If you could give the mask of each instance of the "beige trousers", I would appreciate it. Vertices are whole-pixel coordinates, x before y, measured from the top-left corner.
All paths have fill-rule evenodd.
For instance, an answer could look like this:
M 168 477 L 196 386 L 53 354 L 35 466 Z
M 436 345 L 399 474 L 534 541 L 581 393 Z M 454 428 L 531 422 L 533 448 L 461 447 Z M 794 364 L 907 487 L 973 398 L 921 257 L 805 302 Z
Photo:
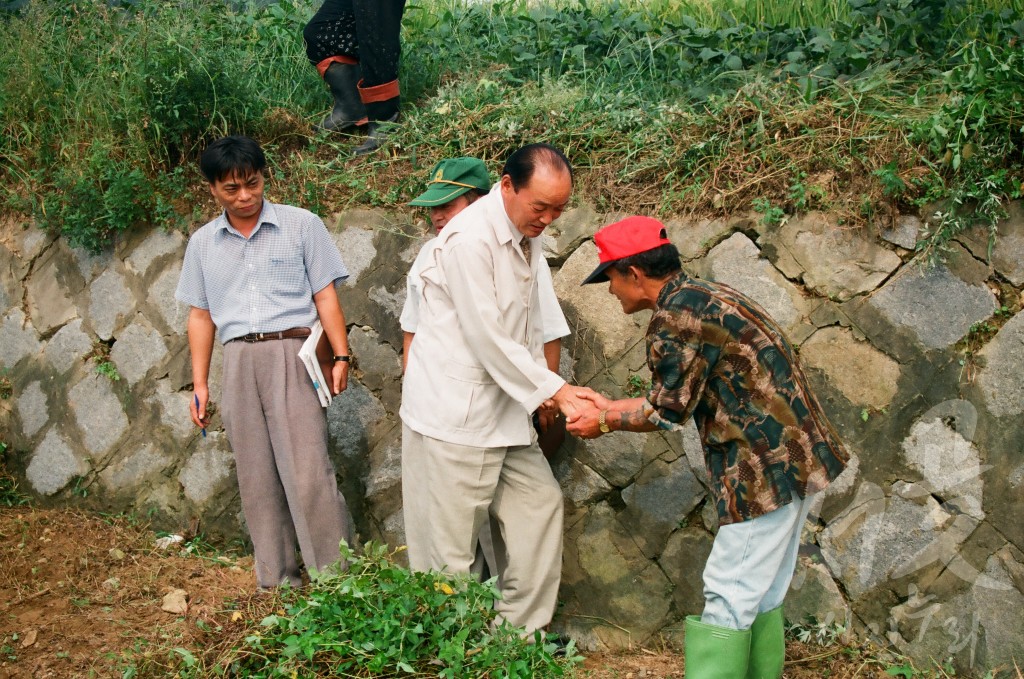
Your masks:
M 403 425 L 402 469 L 404 516 L 410 566 L 415 570 L 447 570 L 454 573 L 470 573 L 481 529 L 491 518 L 502 539 L 493 541 L 502 553 L 495 555 L 500 575 L 498 586 L 503 598 L 494 604 L 499 616 L 514 625 L 525 628 L 529 634 L 548 625 L 555 611 L 561 572 L 563 505 L 561 491 L 535 439 L 531 446 L 499 448 L 478 448 L 449 443 L 421 435 Z
M 327 452 L 328 439 L 326 418 L 310 379 L 297 353 L 304 340 L 300 338 L 251 343 L 229 342 L 224 347 L 222 417 L 234 454 L 244 517 L 254 545 L 257 583 L 261 587 L 273 587 L 287 580 L 294 586 L 302 584 L 294 547 L 298 544 L 306 567 L 322 571 L 339 560 L 339 541 L 352 539 L 351 519 L 344 498 L 338 489 L 334 470 Z

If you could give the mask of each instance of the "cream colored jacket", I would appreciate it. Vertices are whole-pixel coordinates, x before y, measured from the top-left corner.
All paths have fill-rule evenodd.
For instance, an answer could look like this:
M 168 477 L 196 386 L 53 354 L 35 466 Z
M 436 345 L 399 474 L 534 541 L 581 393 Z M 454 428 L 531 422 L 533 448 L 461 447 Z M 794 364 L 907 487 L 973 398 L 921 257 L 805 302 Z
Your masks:
M 548 267 L 537 241 L 527 262 L 519 243 L 522 236 L 507 217 L 499 188 L 467 207 L 448 223 L 424 257 L 419 320 L 404 379 L 400 416 L 405 424 L 422 435 L 452 443 L 481 447 L 528 446 L 532 436 L 531 414 L 566 383 L 562 378 L 545 367 L 538 283 L 538 267 Z

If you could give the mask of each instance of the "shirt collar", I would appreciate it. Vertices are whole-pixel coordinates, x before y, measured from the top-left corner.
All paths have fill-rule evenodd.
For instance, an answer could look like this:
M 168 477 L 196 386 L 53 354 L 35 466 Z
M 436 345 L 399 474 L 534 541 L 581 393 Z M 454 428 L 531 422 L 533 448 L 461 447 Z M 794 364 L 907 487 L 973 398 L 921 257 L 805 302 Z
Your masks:
M 677 275 L 668 280 L 659 293 L 656 303 L 658 307 L 664 307 L 669 296 L 684 286 L 688 279 L 686 273 L 681 270 Z
M 499 243 L 503 245 L 510 242 L 520 242 L 523 236 L 516 228 L 507 214 L 504 204 L 499 181 L 492 189 L 488 197 L 493 200 L 496 207 L 494 209 L 496 217 L 495 234 Z
M 276 227 L 280 227 L 280 222 L 273 204 L 264 199 L 262 208 L 256 226 L 250 234 L 250 239 L 265 224 Z M 230 233 L 241 237 L 241 235 L 230 223 L 227 217 L 226 211 L 222 211 L 221 215 L 217 218 L 216 227 L 218 231 L 226 231 Z

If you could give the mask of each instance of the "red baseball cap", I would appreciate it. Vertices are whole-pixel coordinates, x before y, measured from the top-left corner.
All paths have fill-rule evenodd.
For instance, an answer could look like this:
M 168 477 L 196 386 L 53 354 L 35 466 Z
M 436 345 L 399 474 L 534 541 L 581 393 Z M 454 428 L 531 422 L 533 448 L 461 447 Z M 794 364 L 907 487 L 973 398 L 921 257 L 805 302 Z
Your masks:
M 661 222 L 653 218 L 642 216 L 632 216 L 602 228 L 595 233 L 594 240 L 598 249 L 600 265 L 583 281 L 582 285 L 608 281 L 606 269 L 618 260 L 671 244 L 667 237 L 666 228 Z

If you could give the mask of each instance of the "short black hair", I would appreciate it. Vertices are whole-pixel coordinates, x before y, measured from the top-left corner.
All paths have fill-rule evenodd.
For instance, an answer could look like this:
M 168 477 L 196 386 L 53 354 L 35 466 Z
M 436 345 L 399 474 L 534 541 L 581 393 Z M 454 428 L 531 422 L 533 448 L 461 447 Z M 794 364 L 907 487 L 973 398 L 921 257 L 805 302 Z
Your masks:
M 610 266 L 621 274 L 626 274 L 631 266 L 637 267 L 645 276 L 655 279 L 660 279 L 679 272 L 681 268 L 681 262 L 678 250 L 674 245 L 669 243 L 650 250 L 616 260 Z
M 534 143 L 523 147 L 514 152 L 507 160 L 501 174 L 509 176 L 514 190 L 518 192 L 522 188 L 529 183 L 537 167 L 542 164 L 563 169 L 569 173 L 571 185 L 575 179 L 571 164 L 563 152 L 555 146 L 545 143 Z
M 213 184 L 226 178 L 237 175 L 242 177 L 262 172 L 267 166 L 266 158 L 259 144 L 251 138 L 240 135 L 233 135 L 218 139 L 210 144 L 200 156 L 200 170 L 209 183 Z

